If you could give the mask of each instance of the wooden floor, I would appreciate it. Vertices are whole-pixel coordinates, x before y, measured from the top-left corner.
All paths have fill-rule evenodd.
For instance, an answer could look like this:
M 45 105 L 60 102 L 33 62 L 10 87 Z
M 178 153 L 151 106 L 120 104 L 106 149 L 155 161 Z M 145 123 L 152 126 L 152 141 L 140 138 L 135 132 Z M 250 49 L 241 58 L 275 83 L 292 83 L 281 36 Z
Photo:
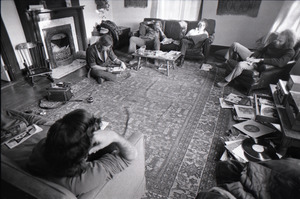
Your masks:
M 46 95 L 45 89 L 50 86 L 50 81 L 45 77 L 36 77 L 34 87 L 28 81 L 22 80 L 7 84 L 1 86 L 1 109 L 12 109 L 17 110 L 23 107 L 25 107 L 35 102 L 37 103 L 41 99 Z M 55 80 L 55 83 L 60 82 L 70 82 L 72 85 L 79 81 L 86 77 L 86 68 L 82 68 L 58 80 Z

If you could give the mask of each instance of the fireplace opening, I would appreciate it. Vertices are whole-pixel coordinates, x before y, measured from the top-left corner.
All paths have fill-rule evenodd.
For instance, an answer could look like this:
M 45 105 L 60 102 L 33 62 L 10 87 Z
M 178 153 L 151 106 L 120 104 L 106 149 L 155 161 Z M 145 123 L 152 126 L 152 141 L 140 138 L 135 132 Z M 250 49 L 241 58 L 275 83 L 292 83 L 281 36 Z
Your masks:
M 66 24 L 64 25 L 56 26 L 49 28 L 43 28 L 42 30 L 44 37 L 45 45 L 47 50 L 47 54 L 50 60 L 52 67 L 52 68 L 56 68 L 60 66 L 63 66 L 71 64 L 75 59 L 75 55 L 76 51 L 74 42 L 74 38 L 77 36 L 73 37 L 72 29 L 70 24 Z
M 63 33 L 59 33 L 54 35 L 53 35 L 51 39 L 50 40 L 52 49 L 53 57 L 54 61 L 55 61 L 57 66 L 61 66 L 70 64 L 72 63 L 74 59 L 71 51 L 69 39 L 67 35 Z

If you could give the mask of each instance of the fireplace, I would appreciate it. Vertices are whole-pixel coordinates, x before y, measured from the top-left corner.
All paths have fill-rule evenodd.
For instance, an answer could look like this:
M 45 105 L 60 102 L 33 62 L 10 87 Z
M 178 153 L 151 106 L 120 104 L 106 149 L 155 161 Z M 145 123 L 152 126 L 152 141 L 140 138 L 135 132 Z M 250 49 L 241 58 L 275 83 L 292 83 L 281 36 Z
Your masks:
M 35 41 L 39 43 L 43 43 L 44 48 L 45 52 L 44 54 L 44 58 L 49 60 L 51 67 L 53 70 L 53 76 L 61 77 L 66 74 L 60 74 L 72 71 L 79 67 L 78 64 L 82 65 L 81 61 L 76 61 L 75 56 L 78 51 L 85 51 L 87 47 L 87 43 L 84 20 L 83 15 L 83 10 L 84 6 L 74 6 L 72 7 L 63 7 L 50 9 L 34 10 L 28 11 L 26 12 L 28 20 L 31 24 L 32 30 L 27 32 Z
M 39 23 L 39 27 L 43 44 L 44 44 L 46 51 L 46 58 L 49 59 L 51 64 L 52 64 L 52 68 L 56 68 L 62 66 L 70 64 L 74 61 L 75 53 L 79 50 L 78 45 L 74 22 L 73 17 L 69 17 L 60 19 L 41 21 Z

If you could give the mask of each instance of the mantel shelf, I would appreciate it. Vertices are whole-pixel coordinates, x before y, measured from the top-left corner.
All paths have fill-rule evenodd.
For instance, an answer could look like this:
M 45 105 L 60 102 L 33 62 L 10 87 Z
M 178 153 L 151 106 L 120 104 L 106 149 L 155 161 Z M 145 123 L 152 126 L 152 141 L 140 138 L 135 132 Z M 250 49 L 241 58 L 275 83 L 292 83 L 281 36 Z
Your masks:
M 82 9 L 83 11 L 84 7 L 85 6 L 74 6 L 70 7 L 63 7 L 50 9 L 34 10 L 28 10 L 25 12 L 30 13 L 39 14 L 48 13 L 60 11 L 69 10 L 78 9 Z

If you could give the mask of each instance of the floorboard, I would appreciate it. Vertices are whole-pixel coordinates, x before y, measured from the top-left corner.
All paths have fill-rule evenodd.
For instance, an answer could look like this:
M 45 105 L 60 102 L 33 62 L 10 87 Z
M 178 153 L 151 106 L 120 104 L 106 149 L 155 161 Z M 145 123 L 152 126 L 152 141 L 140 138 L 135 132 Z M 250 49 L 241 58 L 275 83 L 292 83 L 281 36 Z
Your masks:
M 37 102 L 41 99 L 46 95 L 46 88 L 49 87 L 51 82 L 45 77 L 38 77 L 35 81 L 35 85 L 31 86 L 29 82 L 25 81 L 20 81 L 1 87 L 1 109 L 12 109 L 17 110 L 23 107 L 25 107 L 35 102 Z M 86 73 L 87 73 L 85 68 L 82 68 L 58 80 L 55 80 L 55 83 L 62 82 L 69 82 L 72 84 L 77 82 L 81 80 L 86 77 Z

